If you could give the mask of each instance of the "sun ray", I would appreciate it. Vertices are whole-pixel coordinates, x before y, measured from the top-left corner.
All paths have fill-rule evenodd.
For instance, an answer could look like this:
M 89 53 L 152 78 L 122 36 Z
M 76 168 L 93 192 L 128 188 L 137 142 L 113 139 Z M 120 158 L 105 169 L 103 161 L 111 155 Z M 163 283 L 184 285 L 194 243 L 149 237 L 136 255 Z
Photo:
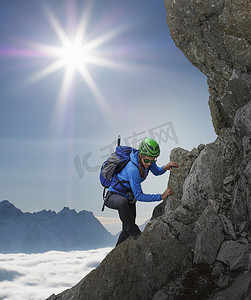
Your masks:
M 85 45 L 86 51 L 91 51 L 99 47 L 103 44 L 108 42 L 110 40 L 121 34 L 123 32 L 129 29 L 131 25 L 127 24 L 123 26 L 122 26 L 103 35 L 91 41 Z
M 128 69 L 127 64 L 126 64 L 120 61 L 116 61 L 102 57 L 98 56 L 88 55 L 87 53 L 85 61 L 87 63 L 85 64 L 90 64 L 100 66 L 114 69 L 118 69 L 122 70 L 125 69 L 126 71 L 127 67 Z
M 39 55 L 42 57 L 50 57 L 55 56 L 57 59 L 59 56 L 61 48 L 54 46 L 46 44 L 38 43 L 30 43 L 30 46 L 41 54 Z
M 46 14 L 53 29 L 56 34 L 64 47 L 65 43 L 66 44 L 70 42 L 69 38 L 68 37 L 57 19 L 49 7 L 46 7 Z
M 66 113 L 67 103 L 71 97 L 72 83 L 72 79 L 74 75 L 74 70 L 68 67 L 65 71 L 59 91 L 56 104 L 54 111 L 53 118 L 58 130 L 62 126 L 64 118 Z
M 28 79 L 28 84 L 32 84 L 46 77 L 54 72 L 55 72 L 60 69 L 64 67 L 64 62 L 62 60 L 58 60 L 54 62 L 47 66 L 43 69 L 38 72 Z
M 82 17 L 78 25 L 78 27 L 76 31 L 76 34 L 75 39 L 77 43 L 82 44 L 84 43 L 85 39 L 88 22 L 90 17 L 92 8 L 93 6 L 93 2 L 89 2 L 86 6 L 83 13 Z
M 72 79 L 74 75 L 74 69 L 70 68 L 67 68 L 65 71 L 61 86 L 60 91 L 59 89 L 58 101 L 60 106 L 64 107 L 67 101 L 67 99 L 69 96 L 70 91 L 71 89 L 72 83 Z
M 107 114 L 108 114 L 110 110 L 109 111 L 108 105 L 104 99 L 96 84 L 91 75 L 86 67 L 87 66 L 83 66 L 77 70 L 79 71 L 79 72 L 82 77 L 87 84 L 90 89 L 94 95 L 99 104 L 103 110 Z

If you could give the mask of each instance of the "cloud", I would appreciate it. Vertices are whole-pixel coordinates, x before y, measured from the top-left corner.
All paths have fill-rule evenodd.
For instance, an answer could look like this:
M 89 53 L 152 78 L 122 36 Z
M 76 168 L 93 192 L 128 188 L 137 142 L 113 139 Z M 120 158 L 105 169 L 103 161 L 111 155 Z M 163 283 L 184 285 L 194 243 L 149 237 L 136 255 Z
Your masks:
M 31 300 L 43 300 L 50 296 L 53 293 L 57 294 L 68 288 L 72 287 L 82 279 L 86 275 L 99 264 L 102 259 L 110 252 L 112 248 L 103 248 L 86 251 L 73 251 L 67 252 L 53 251 L 37 254 L 0 254 L 0 300 L 18 300 L 22 299 Z
M 15 279 L 15 278 L 24 275 L 20 273 L 15 271 L 8 270 L 1 268 L 0 269 L 0 282 L 3 281 L 11 281 Z

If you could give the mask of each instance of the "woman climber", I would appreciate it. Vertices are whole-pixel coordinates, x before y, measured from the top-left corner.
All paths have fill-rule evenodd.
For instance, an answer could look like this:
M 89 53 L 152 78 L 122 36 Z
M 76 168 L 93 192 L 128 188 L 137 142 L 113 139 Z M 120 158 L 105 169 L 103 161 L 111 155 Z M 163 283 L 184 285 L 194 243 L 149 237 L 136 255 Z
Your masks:
M 109 208 L 118 210 L 119 216 L 122 223 L 122 230 L 118 239 L 116 246 L 118 245 L 130 236 L 131 236 L 135 239 L 139 238 L 141 234 L 139 227 L 135 224 L 136 214 L 136 201 L 150 202 L 163 200 L 175 192 L 168 187 L 162 194 L 144 194 L 141 187 L 141 183 L 145 180 L 150 170 L 155 175 L 163 175 L 167 170 L 171 170 L 178 167 L 178 164 L 172 161 L 161 167 L 158 167 L 156 163 L 157 158 L 160 154 L 160 149 L 158 143 L 154 140 L 150 138 L 146 138 L 141 142 L 138 150 L 132 148 L 132 151 L 130 155 L 130 160 L 124 168 L 114 177 L 106 195 L 104 204 Z

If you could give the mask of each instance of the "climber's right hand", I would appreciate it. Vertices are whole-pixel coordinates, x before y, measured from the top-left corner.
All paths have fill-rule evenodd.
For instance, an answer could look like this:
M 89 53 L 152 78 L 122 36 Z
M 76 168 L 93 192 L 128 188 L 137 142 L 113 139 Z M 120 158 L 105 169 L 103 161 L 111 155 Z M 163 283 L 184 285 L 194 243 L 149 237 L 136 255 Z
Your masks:
M 167 198 L 169 196 L 175 193 L 174 192 L 174 191 L 168 187 L 161 196 L 162 201 L 163 200 Z

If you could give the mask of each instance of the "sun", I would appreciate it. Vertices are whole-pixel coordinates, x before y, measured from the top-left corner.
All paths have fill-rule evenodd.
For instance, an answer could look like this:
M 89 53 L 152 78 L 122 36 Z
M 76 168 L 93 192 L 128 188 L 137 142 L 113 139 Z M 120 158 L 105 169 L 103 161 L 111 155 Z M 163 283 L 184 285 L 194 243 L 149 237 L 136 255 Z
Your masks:
M 85 64 L 86 64 L 90 55 L 91 49 L 87 50 L 87 42 L 84 42 L 86 27 L 86 22 L 87 16 L 83 16 L 81 21 L 76 30 L 75 35 L 68 36 L 56 17 L 51 10 L 47 8 L 46 13 L 48 20 L 58 39 L 62 46 L 56 47 L 52 45 L 38 44 L 37 47 L 38 49 L 43 51 L 48 57 L 55 58 L 54 62 L 46 67 L 39 74 L 43 77 L 57 70 L 65 67 L 66 71 L 71 70 L 72 72 L 77 70 L 82 74 L 82 68 L 85 68 Z M 96 60 L 93 58 L 94 62 Z
M 89 70 L 89 65 L 95 65 L 107 68 L 112 68 L 117 70 L 128 71 L 128 63 L 112 59 L 107 56 L 102 56 L 102 46 L 110 41 L 115 37 L 132 28 L 131 24 L 126 23 L 125 25 L 116 26 L 111 30 L 105 30 L 103 35 L 98 36 L 92 40 L 88 40 L 86 34 L 89 16 L 91 12 L 91 9 L 85 9 L 81 19 L 74 30 L 71 31 L 71 35 L 67 34 L 58 20 L 50 8 L 46 6 L 45 13 L 48 21 L 56 35 L 58 47 L 50 44 L 33 43 L 33 46 L 39 54 L 49 59 L 50 63 L 31 77 L 28 83 L 31 84 L 44 78 L 61 69 L 63 69 L 64 73 L 60 89 L 58 93 L 58 100 L 59 106 L 65 106 L 70 91 L 72 87 L 75 76 L 77 74 L 81 77 L 94 96 L 95 99 L 102 108 L 107 111 L 109 110 L 102 94 L 100 91 L 98 86 Z
M 80 69 L 88 60 L 88 51 L 86 51 L 85 46 L 78 43 L 74 41 L 70 41 L 61 49 L 60 49 L 58 54 L 66 68 L 73 69 L 74 71 Z

